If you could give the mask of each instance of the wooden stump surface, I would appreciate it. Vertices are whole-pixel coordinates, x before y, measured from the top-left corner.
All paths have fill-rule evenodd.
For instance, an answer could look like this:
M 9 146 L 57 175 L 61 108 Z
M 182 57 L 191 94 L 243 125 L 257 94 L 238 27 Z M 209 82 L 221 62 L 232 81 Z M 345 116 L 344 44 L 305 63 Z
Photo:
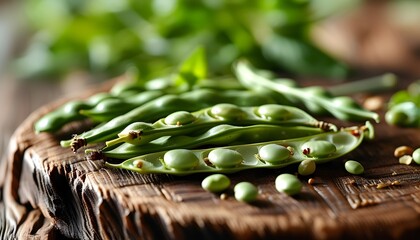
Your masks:
M 281 173 L 296 173 L 297 165 L 274 170 L 249 170 L 229 175 L 233 185 L 241 181 L 249 181 L 257 185 L 260 192 L 257 202 L 250 204 L 242 203 L 233 198 L 232 188 L 226 192 L 228 199 L 221 199 L 219 195 L 207 192 L 201 188 L 201 181 L 207 174 L 199 174 L 180 177 L 161 174 L 144 175 L 124 170 L 105 168 L 102 161 L 87 161 L 82 154 L 74 154 L 68 149 L 61 148 L 58 143 L 61 138 L 69 135 L 83 124 L 71 125 L 59 135 L 33 133 L 33 124 L 39 117 L 55 108 L 67 99 L 63 99 L 38 109 L 31 114 L 19 127 L 11 138 L 8 157 L 2 162 L 4 177 L 1 181 L 3 201 L 6 207 L 3 214 L 8 227 L 3 230 L 3 234 L 11 232 L 19 238 L 37 237 L 80 239 L 278 239 L 283 238 L 290 239 L 416 239 L 420 233 L 420 165 L 401 165 L 393 155 L 394 149 L 401 145 L 420 147 L 420 129 L 389 127 L 383 120 L 375 125 L 376 135 L 374 140 L 364 142 L 360 148 L 346 156 L 329 163 L 317 166 L 314 185 L 307 184 L 308 178 L 300 177 L 304 184 L 302 192 L 292 197 L 276 191 L 273 180 Z M 357 160 L 365 166 L 365 173 L 359 176 L 351 175 L 344 170 L 344 162 L 347 158 Z M 390 186 L 378 189 L 378 185 L 383 183 Z M 94 92 L 90 91 L 80 95 L 87 96 Z

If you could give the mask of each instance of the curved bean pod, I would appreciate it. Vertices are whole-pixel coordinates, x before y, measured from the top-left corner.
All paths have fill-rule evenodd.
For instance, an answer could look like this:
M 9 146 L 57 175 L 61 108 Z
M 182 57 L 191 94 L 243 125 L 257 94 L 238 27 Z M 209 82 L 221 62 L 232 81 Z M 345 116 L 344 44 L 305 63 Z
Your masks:
M 51 132 L 56 131 L 63 127 L 67 123 L 78 120 L 86 119 L 86 116 L 80 114 L 80 110 L 92 108 L 100 102 L 109 99 L 116 99 L 117 97 L 107 93 L 99 93 L 92 96 L 86 100 L 76 100 L 70 101 L 66 103 L 62 106 L 53 111 L 46 114 L 37 121 L 34 125 L 34 129 L 36 133 L 43 132 Z
M 176 166 L 168 167 L 165 162 L 164 155 L 169 151 L 162 151 L 154 153 L 136 156 L 118 164 L 113 164 L 105 161 L 105 165 L 109 167 L 126 169 L 144 174 L 153 173 L 159 173 L 179 175 L 184 175 L 196 173 L 232 173 L 244 170 L 261 168 L 276 169 L 290 165 L 299 163 L 304 160 L 311 159 L 317 163 L 325 163 L 338 158 L 356 149 L 362 142 L 365 136 L 369 135 L 373 135 L 373 129 L 369 123 L 364 126 L 355 128 L 355 127 L 344 129 L 338 132 L 329 132 L 301 138 L 281 140 L 261 143 L 231 146 L 219 148 L 189 150 L 198 158 L 198 163 L 191 168 L 178 169 Z M 227 168 L 219 167 L 208 161 L 208 155 L 215 149 L 229 149 L 238 152 L 243 158 L 242 162 L 232 167 Z M 290 156 L 286 159 L 280 162 L 270 163 L 263 161 L 258 157 L 260 149 L 269 144 L 277 144 L 285 147 L 290 150 Z M 320 157 L 308 156 L 301 149 L 304 144 L 311 141 L 328 141 L 336 147 L 336 151 L 325 156 Z
M 336 131 L 337 129 L 334 125 L 317 120 L 305 112 L 297 108 L 288 106 L 273 104 L 268 104 L 255 107 L 241 107 L 231 104 L 220 104 L 191 113 L 182 111 L 173 113 L 163 118 L 152 124 L 142 123 L 135 123 L 131 124 L 118 134 L 118 138 L 106 142 L 107 147 L 124 142 L 137 145 L 143 144 L 154 140 L 160 137 L 165 136 L 188 135 L 192 133 L 203 131 L 220 124 L 231 124 L 241 126 L 256 124 L 264 124 L 288 126 L 302 126 L 320 128 L 324 130 L 331 130 Z
M 420 107 L 418 106 L 413 102 L 402 102 L 391 107 L 385 114 L 385 120 L 388 124 L 396 126 L 405 127 L 420 127 Z
M 376 113 L 353 107 L 347 101 L 345 106 L 341 104 L 341 101 L 334 101 L 334 98 L 326 96 L 318 96 L 314 94 L 305 94 L 304 90 L 277 83 L 258 74 L 253 70 L 249 63 L 242 61 L 236 64 L 234 68 L 238 78 L 247 88 L 254 89 L 258 88 L 263 89 L 267 88 L 278 92 L 284 95 L 288 95 L 292 97 L 300 100 L 304 103 L 310 102 L 311 106 L 317 105 L 339 119 L 359 121 L 372 119 L 379 123 L 379 115 Z
M 34 125 L 34 129 L 37 133 L 42 132 L 53 132 L 58 130 L 68 123 L 89 118 L 96 122 L 101 122 L 106 121 L 124 112 L 126 112 L 138 106 L 137 104 L 143 104 L 147 99 L 151 100 L 153 95 L 155 99 L 158 92 L 160 92 L 162 96 L 165 89 L 154 90 L 150 90 L 141 86 L 135 82 L 130 81 L 128 82 L 120 82 L 114 85 L 109 92 L 101 92 L 91 96 L 87 99 L 79 99 L 70 101 L 53 111 L 46 114 L 37 121 Z
M 219 146 L 237 144 L 253 143 L 273 140 L 297 138 L 299 137 L 315 135 L 324 132 L 320 129 L 316 128 L 297 126 L 299 127 L 289 127 L 274 125 L 262 125 L 264 124 L 245 126 L 235 126 L 224 124 L 222 124 L 209 129 L 203 133 L 195 136 L 169 136 L 163 137 L 152 142 L 141 145 L 134 145 L 125 143 L 109 150 L 106 148 L 102 150 L 103 155 L 109 158 L 120 159 L 125 159 L 149 153 L 173 149 L 180 148 L 186 148 L 191 149 L 206 146 Z
M 219 91 L 207 89 L 199 89 L 176 95 L 168 94 L 148 102 L 124 114 L 114 118 L 102 125 L 96 127 L 91 130 L 74 137 L 73 139 L 65 140 L 60 142 L 61 146 L 66 147 L 72 147 L 72 151 L 76 151 L 81 147 L 91 143 L 95 143 L 112 139 L 116 137 L 118 133 L 131 123 L 139 121 L 144 122 L 154 122 L 166 116 L 171 113 L 178 111 L 196 111 L 219 103 L 228 102 L 240 106 L 247 106 L 267 104 L 276 102 L 271 97 L 263 94 L 249 91 Z
M 150 101 L 162 96 L 166 93 L 164 91 L 154 90 L 149 90 L 151 91 L 146 91 L 135 94 L 135 95 L 124 98 L 114 98 L 106 99 L 102 101 L 97 104 L 92 108 L 88 109 L 82 109 L 79 111 L 81 115 L 83 115 L 94 121 L 99 122 L 105 122 L 110 120 L 133 109 Z

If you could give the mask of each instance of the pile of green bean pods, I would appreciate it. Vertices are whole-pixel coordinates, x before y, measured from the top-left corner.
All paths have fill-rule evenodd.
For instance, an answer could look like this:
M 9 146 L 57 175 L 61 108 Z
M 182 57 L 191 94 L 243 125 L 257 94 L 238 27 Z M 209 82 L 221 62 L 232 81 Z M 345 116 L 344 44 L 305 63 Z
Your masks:
M 153 99 L 165 94 L 164 89 L 159 89 L 149 90 L 136 84 L 132 81 L 117 83 L 109 92 L 101 92 L 93 95 L 87 99 L 78 99 L 70 101 L 66 103 L 57 109 L 44 115 L 35 124 L 33 129 L 37 132 L 54 132 L 62 128 L 66 124 L 75 121 L 89 118 L 95 122 L 102 122 L 107 121 Z
M 320 128 L 327 131 L 336 131 L 337 127 L 332 124 L 319 121 L 300 109 L 293 107 L 275 104 L 267 104 L 256 107 L 241 107 L 233 104 L 223 103 L 191 113 L 186 111 L 177 111 L 151 124 L 143 122 L 136 122 L 129 125 L 121 132 L 119 133 L 118 138 L 105 142 L 108 147 L 124 142 L 136 145 L 147 143 L 164 136 L 169 136 L 186 135 L 192 133 L 202 132 L 218 125 L 225 124 L 244 125 L 263 124 L 290 126 L 302 126 Z
M 231 173 L 247 169 L 268 168 L 279 168 L 298 163 L 308 159 L 311 159 L 317 163 L 324 163 L 342 156 L 350 152 L 360 145 L 365 136 L 372 136 L 374 130 L 368 121 L 365 126 L 346 128 L 336 132 L 326 132 L 304 137 L 241 145 L 226 146 L 213 148 L 195 149 L 176 148 L 165 151 L 161 151 L 143 155 L 139 154 L 120 163 L 116 164 L 105 162 L 106 166 L 110 167 L 126 169 L 142 173 L 163 173 L 179 175 L 183 175 L 206 172 L 211 173 Z
M 289 139 L 318 134 L 323 132 L 323 130 L 318 128 L 298 126 L 296 127 L 291 127 L 275 125 L 259 124 L 244 126 L 237 126 L 222 124 L 211 128 L 208 130 L 198 135 L 189 136 L 187 135 L 178 135 L 161 137 L 151 142 L 139 145 L 135 145 L 128 143 L 124 143 L 116 147 L 105 148 L 101 151 L 105 157 L 119 159 L 125 159 L 144 154 L 154 152 L 179 148 L 197 148 L 205 146 L 218 146 L 229 145 L 237 143 L 254 143 L 264 141 L 283 139 Z
M 137 121 L 146 122 L 151 122 L 156 121 L 176 111 L 196 111 L 220 103 L 228 102 L 240 106 L 256 106 L 264 104 L 276 103 L 270 95 L 249 91 L 239 91 L 235 90 L 227 91 L 221 91 L 206 89 L 197 89 L 177 95 L 173 94 L 167 94 L 143 104 L 124 114 L 120 115 L 89 131 L 83 133 L 71 139 L 61 141 L 62 147 L 72 147 L 74 152 L 81 147 L 91 143 L 96 143 L 109 140 L 115 138 L 117 134 L 130 124 Z
M 62 147 L 70 147 L 75 153 L 82 147 L 89 146 L 85 150 L 86 158 L 90 160 L 104 160 L 106 166 L 127 169 L 142 173 L 164 173 L 182 175 L 205 172 L 227 173 L 256 168 L 280 168 L 291 164 L 300 163 L 299 174 L 307 176 L 315 172 L 315 164 L 326 162 L 344 155 L 355 149 L 366 136 L 373 137 L 373 129 L 369 122 L 360 127 L 339 129 L 333 124 L 318 120 L 309 114 L 318 115 L 328 113 L 341 120 L 362 121 L 373 120 L 378 121 L 378 114 L 363 109 L 350 97 L 334 96 L 324 88 L 317 86 L 302 88 L 290 79 L 274 79 L 272 73 L 256 69 L 245 62 L 238 62 L 234 68 L 237 79 L 213 82 L 204 78 L 205 70 L 203 66 L 195 72 L 191 58 L 181 69 L 182 76 L 192 76 L 182 83 L 176 83 L 178 78 L 165 77 L 140 84 L 135 82 L 131 82 L 115 85 L 110 91 L 96 94 L 86 99 L 71 101 L 40 118 L 34 125 L 35 132 L 56 132 L 69 122 L 88 119 L 96 126 L 87 131 L 75 133 L 70 137 L 59 142 Z M 238 197 L 246 202 L 248 198 Z M 254 199 L 254 190 L 250 199 Z
M 80 113 L 81 110 L 86 109 L 92 108 L 102 101 L 106 99 L 115 99 L 115 97 L 108 93 L 99 93 L 86 100 L 78 100 L 70 101 L 53 111 L 46 114 L 42 117 L 35 123 L 34 128 L 36 132 L 53 132 L 58 130 L 68 123 L 74 121 L 85 119 L 87 117 Z

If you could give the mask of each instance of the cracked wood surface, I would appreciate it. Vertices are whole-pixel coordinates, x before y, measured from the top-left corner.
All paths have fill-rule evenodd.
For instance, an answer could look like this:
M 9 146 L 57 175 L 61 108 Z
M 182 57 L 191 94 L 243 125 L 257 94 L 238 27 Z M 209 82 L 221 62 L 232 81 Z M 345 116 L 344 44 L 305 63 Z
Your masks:
M 73 124 L 57 135 L 45 134 L 36 135 L 32 129 L 32 123 L 43 114 L 53 109 L 65 100 L 63 99 L 36 110 L 20 125 L 9 142 L 9 152 L 1 163 L 3 173 L 1 181 L 3 206 L 0 211 L 3 228 L 0 235 L 22 238 L 77 239 L 219 239 L 271 239 L 286 238 L 333 239 L 415 239 L 420 232 L 420 165 L 401 165 L 393 155 L 394 148 L 401 145 L 419 147 L 420 129 L 401 129 L 387 126 L 384 122 L 376 125 L 376 138 L 372 141 L 364 142 L 360 148 L 343 158 L 318 166 L 314 176 L 315 184 L 306 184 L 307 178 L 300 178 L 305 182 L 302 192 L 293 198 L 275 191 L 274 179 L 282 172 L 295 173 L 297 168 L 293 166 L 275 170 L 249 170 L 229 175 L 233 184 L 242 181 L 249 181 L 258 186 L 261 195 L 254 204 L 246 204 L 234 200 L 231 188 L 227 193 L 228 198 L 223 200 L 218 195 L 206 192 L 201 187 L 201 180 L 207 175 L 199 174 L 181 177 L 155 174 L 143 175 L 123 170 L 104 168 L 101 161 L 85 161 L 83 154 L 74 154 L 68 149 L 61 148 L 57 142 L 64 136 L 68 136 L 82 124 Z M 362 176 L 354 176 L 345 172 L 343 162 L 350 158 L 360 161 L 366 170 Z M 378 184 L 388 184 L 386 188 L 378 189 Z M 81 94 L 86 97 L 93 92 L 89 91 Z

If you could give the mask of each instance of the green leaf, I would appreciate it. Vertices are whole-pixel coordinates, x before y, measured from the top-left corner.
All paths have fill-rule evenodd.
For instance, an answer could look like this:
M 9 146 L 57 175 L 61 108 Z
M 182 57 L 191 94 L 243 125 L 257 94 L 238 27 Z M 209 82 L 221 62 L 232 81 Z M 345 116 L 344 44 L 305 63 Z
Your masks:
M 347 67 L 343 64 L 334 59 L 307 41 L 300 39 L 278 35 L 274 35 L 269 41 L 262 45 L 263 51 L 266 57 L 273 62 L 276 62 L 287 70 L 291 72 L 299 73 L 300 75 L 325 76 L 336 78 L 341 78 L 345 77 L 348 71 Z
M 189 89 L 192 89 L 194 85 L 198 84 L 202 80 L 206 78 L 207 74 L 207 65 L 205 55 L 205 51 L 203 47 L 197 47 L 194 51 L 181 65 L 177 74 L 176 78 L 175 83 L 177 87 L 181 87 L 185 86 Z

